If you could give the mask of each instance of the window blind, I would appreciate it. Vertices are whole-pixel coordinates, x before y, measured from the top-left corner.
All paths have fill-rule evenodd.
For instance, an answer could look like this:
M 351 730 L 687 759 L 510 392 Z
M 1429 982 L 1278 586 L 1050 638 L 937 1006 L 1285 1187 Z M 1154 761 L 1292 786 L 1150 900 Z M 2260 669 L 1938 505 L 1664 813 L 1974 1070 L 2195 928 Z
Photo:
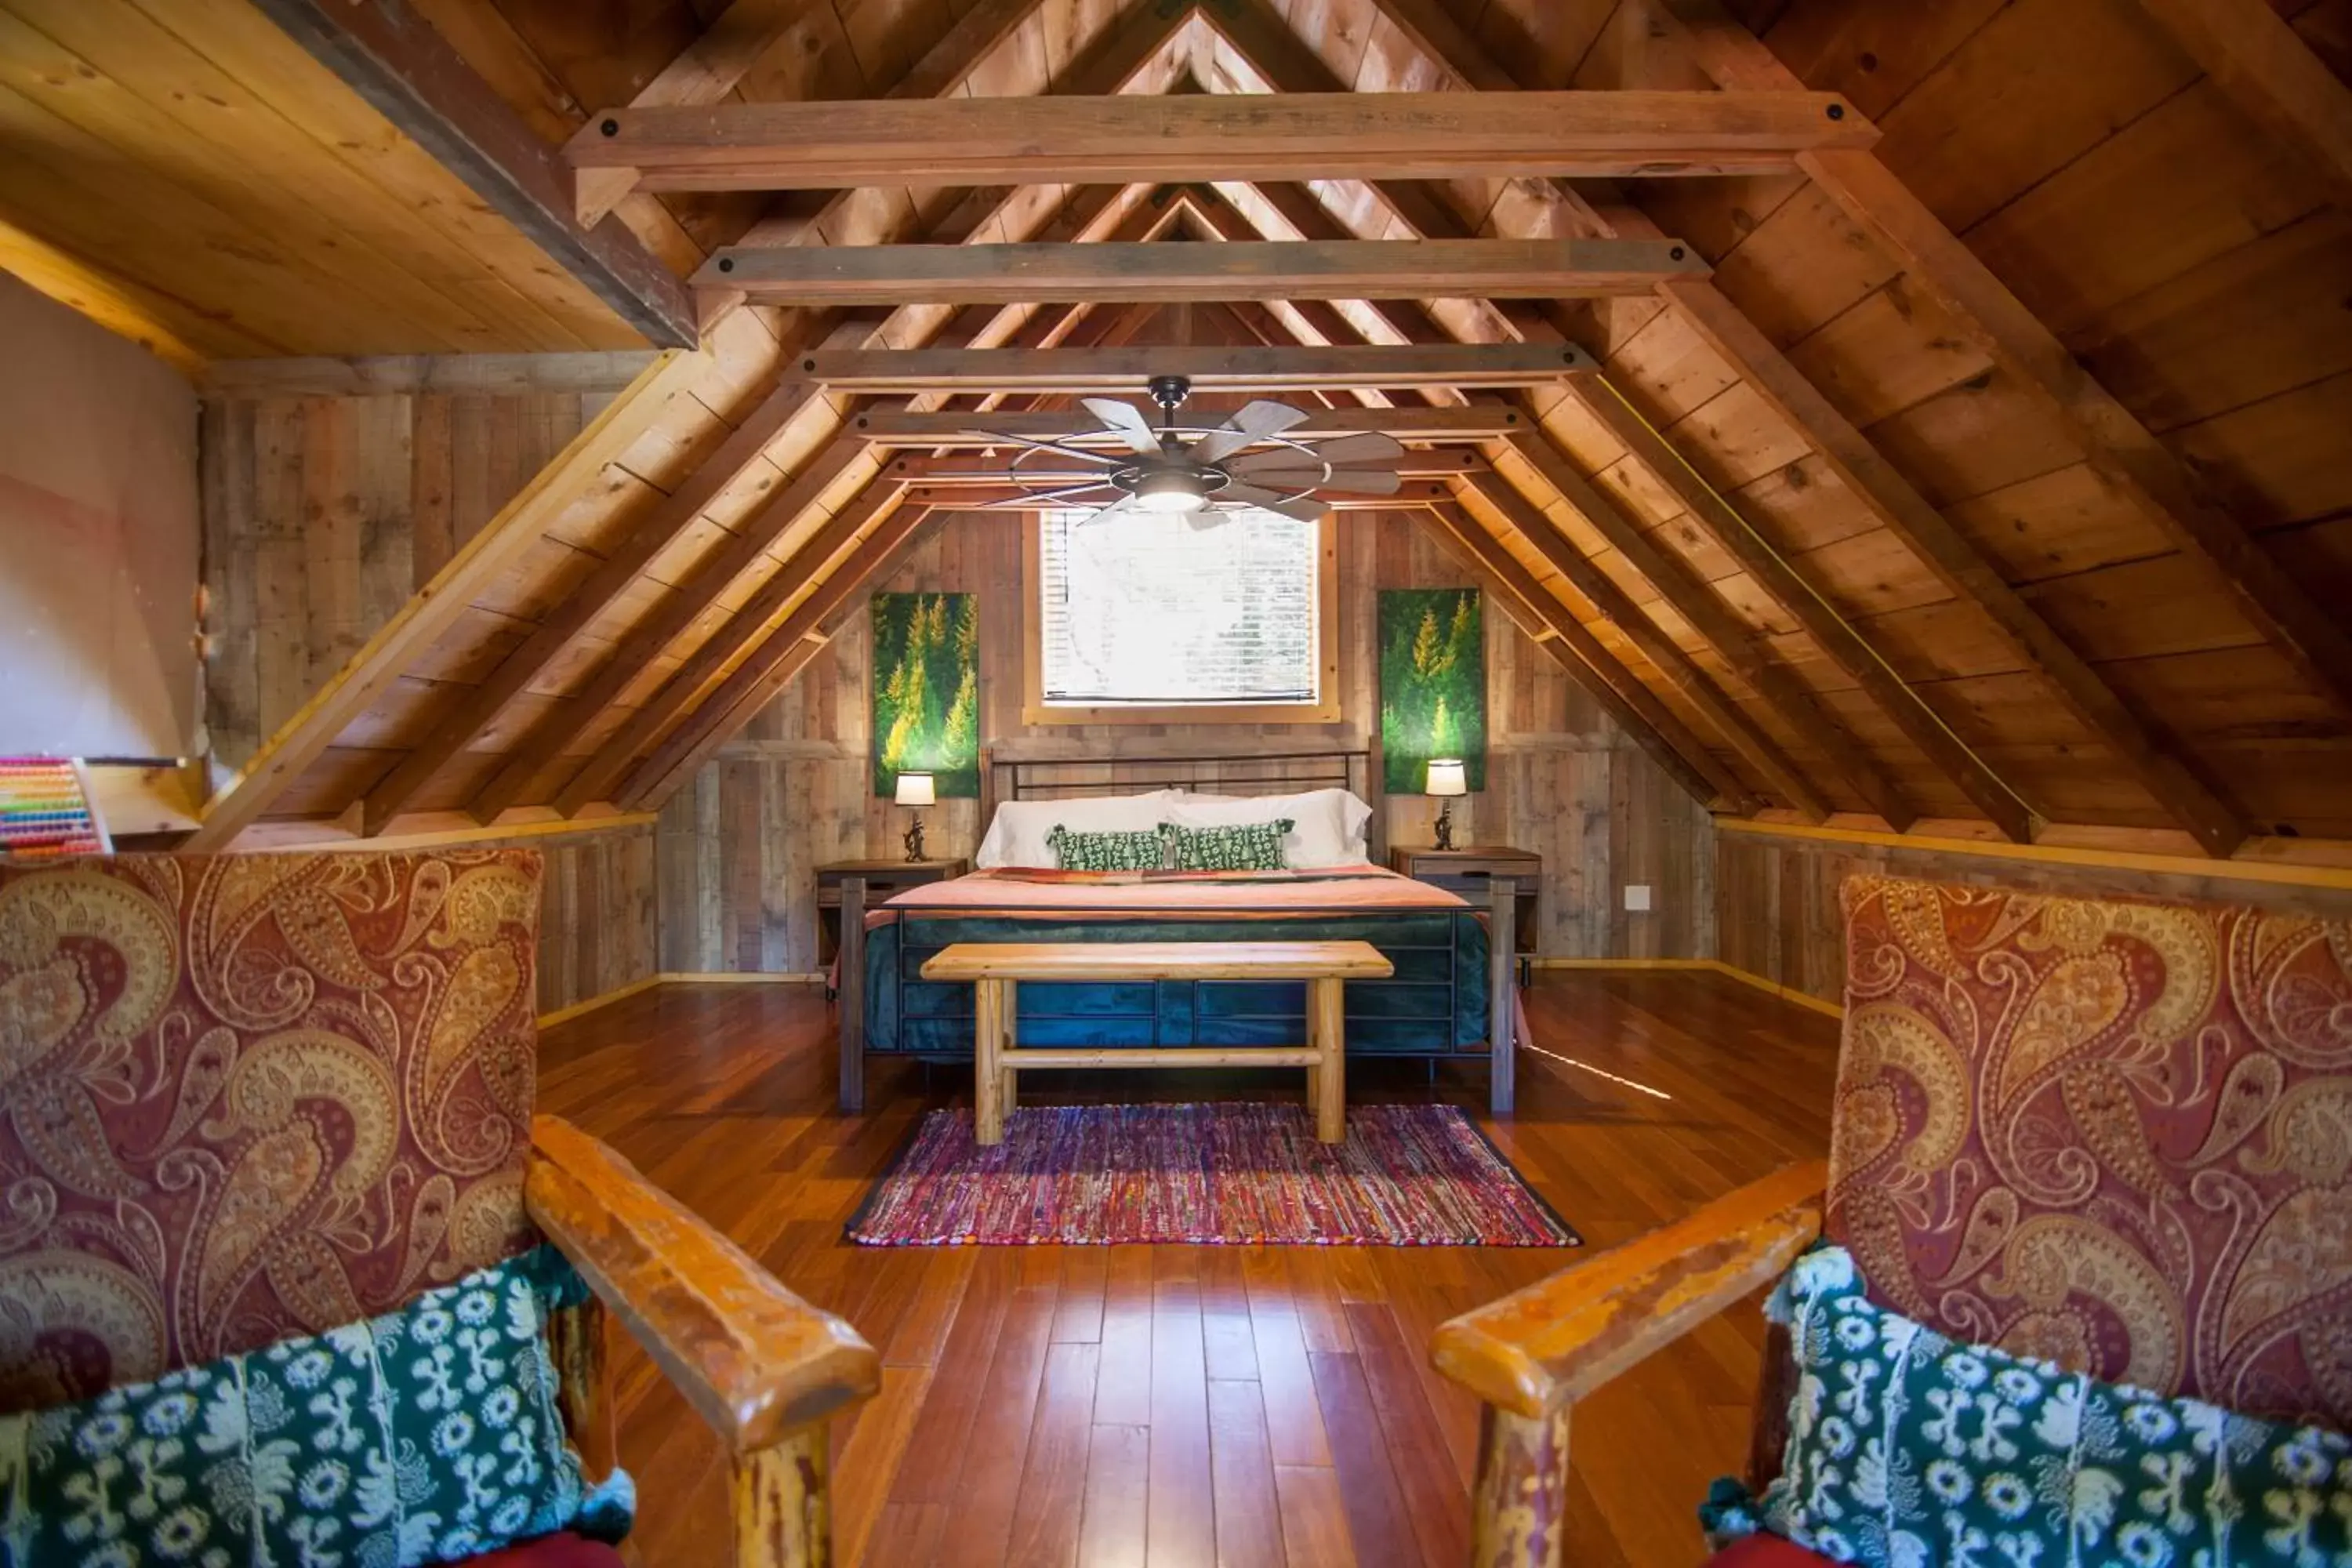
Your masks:
M 1270 512 L 1244 510 L 1213 529 L 1195 530 L 1181 517 L 1130 511 L 1092 526 L 1078 526 L 1090 511 L 1049 511 L 1042 515 L 1040 560 L 1041 695 L 1050 704 L 1164 706 L 1309 703 L 1318 700 L 1319 526 Z

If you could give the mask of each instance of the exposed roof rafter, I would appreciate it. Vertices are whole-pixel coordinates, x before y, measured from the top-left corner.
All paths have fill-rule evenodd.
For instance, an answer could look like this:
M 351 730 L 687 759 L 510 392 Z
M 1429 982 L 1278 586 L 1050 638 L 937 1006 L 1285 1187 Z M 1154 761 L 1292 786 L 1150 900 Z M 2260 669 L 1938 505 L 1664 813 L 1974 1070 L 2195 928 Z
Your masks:
M 693 303 L 674 275 L 624 225 L 604 220 L 608 206 L 592 217 L 575 217 L 569 172 L 525 121 L 490 89 L 439 32 L 404 0 L 254 0 L 265 14 L 627 321 L 658 347 L 691 348 L 699 342 Z

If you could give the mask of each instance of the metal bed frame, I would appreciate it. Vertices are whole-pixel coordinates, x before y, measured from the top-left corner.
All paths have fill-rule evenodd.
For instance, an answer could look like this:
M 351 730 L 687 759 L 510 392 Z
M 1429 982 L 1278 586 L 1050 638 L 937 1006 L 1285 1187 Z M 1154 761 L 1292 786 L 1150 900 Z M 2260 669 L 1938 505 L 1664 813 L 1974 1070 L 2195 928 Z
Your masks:
M 999 800 L 1076 798 L 1170 788 L 1251 795 L 1341 786 L 1361 795 L 1369 780 L 1370 752 L 1359 749 L 1137 757 L 982 759 L 982 823 L 990 821 Z M 1489 885 L 1486 912 L 1490 1110 L 1507 1114 L 1514 1103 L 1516 882 L 1498 877 Z M 866 886 L 862 879 L 845 879 L 841 885 L 841 939 L 837 948 L 840 1064 L 839 1105 L 845 1113 L 864 1109 L 866 1011 Z M 1170 911 L 1157 907 L 1108 905 L 1085 910 L 1006 904 L 991 911 L 1071 919 L 1126 913 L 1168 921 Z M 1428 912 L 1336 907 L 1283 911 L 1283 920 L 1343 919 L 1377 924 L 1386 921 L 1426 917 Z M 901 916 L 901 926 L 974 918 L 961 912 Z M 1475 1048 L 1383 1053 L 1460 1059 L 1476 1054 Z M 1461 983 L 1449 952 L 1448 986 Z M 1251 1014 L 1227 1014 L 1228 1022 L 1249 1022 Z M 1450 999 L 1447 1016 L 1458 1016 Z

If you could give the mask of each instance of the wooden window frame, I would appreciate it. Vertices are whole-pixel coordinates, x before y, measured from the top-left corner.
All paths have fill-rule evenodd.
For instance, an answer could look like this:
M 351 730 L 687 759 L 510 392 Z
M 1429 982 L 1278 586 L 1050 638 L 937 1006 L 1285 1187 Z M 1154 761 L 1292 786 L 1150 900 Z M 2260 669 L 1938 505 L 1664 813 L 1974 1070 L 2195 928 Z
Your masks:
M 1339 689 L 1338 616 L 1339 552 L 1336 513 L 1327 511 L 1318 523 L 1316 656 L 1319 674 L 1317 701 L 1220 705 L 1046 704 L 1043 695 L 1042 618 L 1038 611 L 1042 577 L 1042 511 L 1023 513 L 1023 565 L 1020 586 L 1024 647 L 1023 722 L 1028 726 L 1122 724 L 1152 725 L 1213 724 L 1333 724 L 1343 718 Z

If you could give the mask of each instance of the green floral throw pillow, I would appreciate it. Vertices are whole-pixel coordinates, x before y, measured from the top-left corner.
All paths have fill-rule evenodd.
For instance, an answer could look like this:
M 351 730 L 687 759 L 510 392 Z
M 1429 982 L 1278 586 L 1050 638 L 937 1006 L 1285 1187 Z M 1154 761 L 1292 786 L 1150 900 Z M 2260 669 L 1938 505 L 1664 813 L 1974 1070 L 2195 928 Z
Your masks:
M 1175 869 L 1187 871 L 1276 870 L 1286 868 L 1282 840 L 1295 824 L 1288 818 L 1266 823 L 1202 827 L 1163 825 L 1161 830 L 1171 837 Z
M 119 1388 L 82 1404 L 0 1417 L 0 1562 L 14 1568 L 145 1568 L 149 1565 L 403 1568 L 463 1560 L 514 1542 L 568 1529 L 616 1542 L 632 1522 L 633 1486 L 622 1471 L 591 1489 L 562 1428 L 545 1329 L 551 1310 L 584 1300 L 586 1287 L 559 1254 L 547 1246 L 417 1297 L 403 1310 Z
M 1759 1525 L 1836 1562 L 1906 1568 L 1967 1563 L 1980 1568 L 2068 1568 L 2074 1564 L 2125 1564 L 2138 1568 L 2311 1568 L 2352 1563 L 2352 1442 L 2334 1432 L 2244 1418 L 2209 1404 L 2105 1383 L 1987 1348 L 1958 1343 L 1868 1300 L 1850 1255 L 1828 1246 L 1801 1258 L 1773 1295 L 1767 1314 L 1789 1326 L 1799 1371 L 1782 1473 L 1753 1507 L 1724 1482 L 1701 1516 L 1721 1535 L 1749 1533 Z
M 1159 870 L 1165 865 L 1166 845 L 1162 830 L 1079 832 L 1056 824 L 1046 837 L 1060 869 L 1094 871 Z

